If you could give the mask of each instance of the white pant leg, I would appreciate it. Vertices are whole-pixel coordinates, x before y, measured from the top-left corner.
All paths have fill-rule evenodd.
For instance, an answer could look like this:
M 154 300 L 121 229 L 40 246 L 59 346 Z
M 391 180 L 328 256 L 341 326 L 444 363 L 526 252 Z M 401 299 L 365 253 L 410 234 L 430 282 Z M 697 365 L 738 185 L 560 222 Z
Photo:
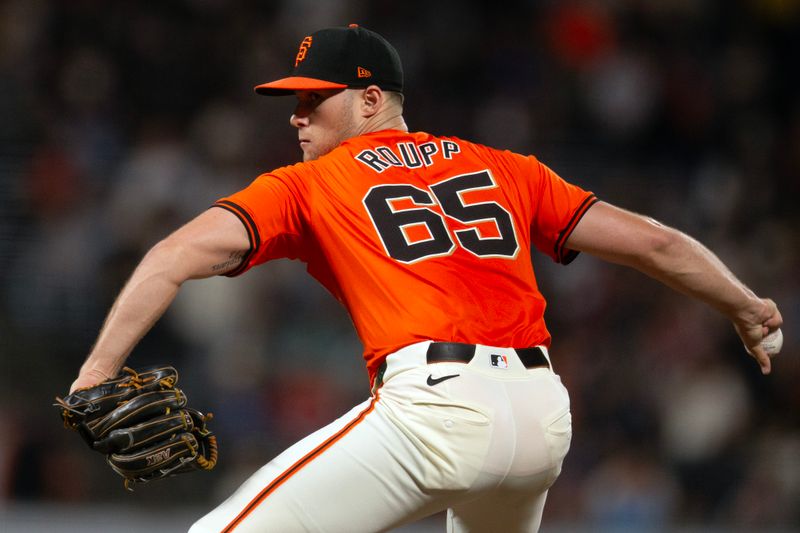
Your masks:
M 426 364 L 419 354 L 428 344 L 422 343 L 407 357 L 388 366 L 385 383 L 374 400 L 362 403 L 346 415 L 295 444 L 256 473 L 226 501 L 196 523 L 189 533 L 230 531 L 290 533 L 294 531 L 369 532 L 388 530 L 449 507 L 453 508 L 451 524 L 452 531 L 536 531 L 547 489 L 556 477 L 569 445 L 569 400 L 558 378 L 549 369 L 525 370 L 514 356 L 509 356 L 509 368 L 500 370 L 481 366 L 485 359 L 478 358 L 468 365 L 455 363 Z M 503 501 L 522 505 L 526 511 L 504 513 Z M 459 375 L 429 386 L 427 378 L 454 374 Z M 495 528 L 499 516 L 508 527 Z
M 447 507 L 422 492 L 415 479 L 423 478 L 432 469 L 412 438 L 390 421 L 394 415 L 386 415 L 387 408 L 381 403 L 379 392 L 377 400 L 364 402 L 339 419 L 295 444 L 249 478 L 231 497 L 192 526 L 189 533 L 202 533 L 228 531 L 239 533 L 271 532 L 286 533 L 311 531 L 351 533 L 384 531 L 421 518 Z
M 522 394 L 519 390 L 525 388 L 526 383 L 510 384 L 509 397 L 517 395 L 514 431 L 495 431 L 495 438 L 504 435 L 516 448 L 513 461 L 506 462 L 502 445 L 495 445 L 487 458 L 481 481 L 475 483 L 472 490 L 448 509 L 447 533 L 492 533 L 500 531 L 507 533 L 531 533 L 539 530 L 548 490 L 559 475 L 571 441 L 571 417 L 568 403 L 559 398 L 560 383 L 555 375 L 547 376 L 547 370 L 535 370 L 530 373 L 539 373 L 538 379 L 533 379 L 530 384 L 540 394 Z M 522 396 L 529 396 L 533 409 L 518 410 Z
M 414 479 L 426 493 L 439 496 L 439 503 L 449 506 L 448 529 L 452 532 L 532 532 L 538 530 L 548 490 L 559 474 L 571 440 L 571 420 L 569 396 L 559 377 L 546 367 L 526 370 L 512 350 L 479 346 L 471 364 L 439 363 L 409 368 L 390 359 L 387 383 L 382 391 L 390 413 L 397 417 L 395 425 L 410 433 L 419 444 L 429 469 L 428 474 Z M 491 357 L 499 354 L 506 358 Z
M 452 533 L 477 532 L 538 532 L 548 490 L 560 473 L 564 458 L 569 450 L 572 433 L 572 423 L 569 407 L 569 396 L 559 377 L 548 368 L 524 369 L 513 354 L 497 348 L 479 347 L 472 362 L 465 366 L 446 364 L 431 365 L 438 374 L 449 375 L 459 372 L 460 376 L 442 383 L 440 392 L 454 402 L 475 405 L 491 414 L 493 428 L 491 439 L 480 474 L 467 491 L 459 495 L 448 511 L 448 531 Z M 508 366 L 496 365 L 496 354 L 507 355 Z
M 535 492 L 531 494 L 522 494 L 497 490 L 485 496 L 448 509 L 447 518 L 447 533 L 483 532 L 488 533 L 502 532 L 507 533 L 525 533 L 538 531 L 542 518 L 547 492 Z

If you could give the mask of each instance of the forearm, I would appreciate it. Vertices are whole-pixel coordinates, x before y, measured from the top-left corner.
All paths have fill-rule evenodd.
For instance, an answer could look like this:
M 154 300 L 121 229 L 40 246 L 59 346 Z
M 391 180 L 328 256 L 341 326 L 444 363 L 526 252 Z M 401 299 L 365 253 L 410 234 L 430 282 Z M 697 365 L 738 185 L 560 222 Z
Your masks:
M 164 313 L 176 296 L 181 285 L 184 280 L 171 269 L 177 259 L 177 252 L 162 243 L 150 251 L 144 258 L 134 272 L 117 298 L 108 315 L 92 350 L 80 371 L 81 375 L 92 373 L 99 376 L 109 377 L 114 375 L 120 370 L 128 356 L 135 346 Z
M 630 265 L 673 289 L 702 301 L 714 308 L 735 322 L 752 322 L 763 309 L 763 302 L 727 268 L 718 257 L 702 244 L 689 236 L 673 229 L 661 227 L 658 243 L 649 253 L 630 258 Z
M 664 226 L 655 220 L 600 202 L 589 210 L 573 232 L 567 243 L 570 248 L 591 254 L 607 261 L 634 268 L 678 291 L 703 301 L 734 321 L 752 320 L 751 313 L 759 311 L 763 306 L 760 299 L 740 281 L 730 271 L 709 249 L 691 237 L 677 230 Z
M 203 213 L 159 243 L 144 257 L 119 295 L 107 317 L 96 342 L 71 389 L 92 385 L 116 374 L 140 339 L 148 332 L 171 304 L 183 283 L 190 279 L 200 279 L 222 274 L 238 266 L 249 246 L 249 239 L 246 231 L 237 217 L 225 210 L 213 208 Z
M 735 277 L 716 255 L 694 239 L 679 231 L 664 226 L 653 220 L 599 201 L 588 210 L 567 240 L 567 246 L 572 249 L 589 253 L 608 261 L 632 267 L 676 290 L 706 303 L 730 319 L 748 351 L 758 362 L 764 374 L 770 373 L 770 358 L 760 344 L 766 334 L 781 327 L 782 317 L 773 300 L 758 298 L 751 290 Z

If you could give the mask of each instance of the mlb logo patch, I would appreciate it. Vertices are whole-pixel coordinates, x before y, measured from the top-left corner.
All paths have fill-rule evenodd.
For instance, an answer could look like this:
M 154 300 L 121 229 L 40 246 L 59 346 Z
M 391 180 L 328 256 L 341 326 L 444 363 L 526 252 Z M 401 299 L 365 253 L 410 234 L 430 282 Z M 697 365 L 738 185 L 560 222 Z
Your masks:
M 491 365 L 496 368 L 507 369 L 508 367 L 508 361 L 506 355 L 495 354 L 491 354 Z

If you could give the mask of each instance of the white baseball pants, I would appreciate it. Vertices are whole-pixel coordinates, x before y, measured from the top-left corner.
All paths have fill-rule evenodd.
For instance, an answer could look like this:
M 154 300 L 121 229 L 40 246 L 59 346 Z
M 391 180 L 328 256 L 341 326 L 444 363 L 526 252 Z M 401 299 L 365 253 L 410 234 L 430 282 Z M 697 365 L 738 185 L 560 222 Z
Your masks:
M 513 349 L 479 346 L 471 363 L 426 363 L 427 341 L 405 347 L 389 356 L 382 386 L 368 400 L 334 422 L 299 441 L 255 473 L 232 496 L 193 525 L 189 533 L 337 532 L 346 533 L 387 531 L 448 508 L 447 532 L 529 532 L 538 530 L 548 489 L 558 476 L 572 436 L 568 394 L 557 375 L 548 367 L 525 369 Z

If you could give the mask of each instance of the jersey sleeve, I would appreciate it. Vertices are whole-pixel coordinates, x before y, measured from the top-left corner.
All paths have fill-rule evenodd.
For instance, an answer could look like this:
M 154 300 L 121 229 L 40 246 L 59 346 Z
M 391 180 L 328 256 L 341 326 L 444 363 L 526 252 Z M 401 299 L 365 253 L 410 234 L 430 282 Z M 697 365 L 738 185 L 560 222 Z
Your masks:
M 212 206 L 227 210 L 237 216 L 244 226 L 248 234 L 250 246 L 239 267 L 224 274 L 228 276 L 236 276 L 261 263 L 278 258 L 303 259 L 306 212 L 304 200 L 308 194 L 297 174 L 285 167 L 259 177 L 244 189 L 230 196 L 219 199 Z
M 531 240 L 536 248 L 549 256 L 555 261 L 562 264 L 569 264 L 580 252 L 566 248 L 565 243 L 580 220 L 590 207 L 599 200 L 594 194 L 566 181 L 545 165 L 533 157 L 528 157 L 529 161 L 532 165 L 531 191 L 533 206 L 531 222 Z

